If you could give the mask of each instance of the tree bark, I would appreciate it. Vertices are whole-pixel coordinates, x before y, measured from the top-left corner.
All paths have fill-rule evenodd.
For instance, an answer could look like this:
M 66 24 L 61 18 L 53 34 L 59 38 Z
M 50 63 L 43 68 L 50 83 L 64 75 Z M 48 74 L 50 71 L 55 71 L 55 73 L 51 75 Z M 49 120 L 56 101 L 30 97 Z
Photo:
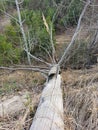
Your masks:
M 26 37 L 23 26 L 21 17 L 19 5 L 18 0 L 15 0 L 16 4 L 18 17 L 19 21 L 20 29 L 22 34 L 25 47 L 25 48 L 27 55 L 29 65 L 31 65 L 31 62 L 30 57 L 28 53 L 29 52 L 28 49 L 28 45 Z
M 46 84 L 46 86 L 43 91 L 42 94 L 38 108 L 32 123 L 30 130 L 64 130 L 63 113 L 63 101 L 62 97 L 61 82 L 61 78 L 60 74 L 58 74 L 54 73 L 54 75 L 50 73 L 49 72 L 50 76 L 49 74 L 48 80 Z M 50 71 L 50 72 L 54 72 L 52 71 L 54 70 Z M 52 76 L 54 77 L 51 77 Z

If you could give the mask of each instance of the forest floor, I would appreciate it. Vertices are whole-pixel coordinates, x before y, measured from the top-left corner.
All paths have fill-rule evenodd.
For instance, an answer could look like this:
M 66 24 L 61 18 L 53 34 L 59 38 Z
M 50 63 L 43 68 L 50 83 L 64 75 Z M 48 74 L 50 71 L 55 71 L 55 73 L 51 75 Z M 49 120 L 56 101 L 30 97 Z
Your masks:
M 44 87 L 45 80 L 40 73 L 38 73 L 27 71 L 20 71 L 16 70 L 18 71 L 0 71 L 0 98 L 1 102 L 2 102 L 15 96 L 17 96 L 16 95 L 21 97 L 24 96 L 27 100 L 25 105 L 25 109 L 20 112 L 20 113 L 10 116 L 8 115 L 7 117 L 1 118 L 0 119 L 0 129 L 3 130 L 20 130 L 21 128 L 27 130 L 28 130 L 31 123 L 36 110 L 36 108 L 38 105 L 39 99 L 42 91 Z M 98 93 L 97 90 L 98 90 L 97 85 L 98 87 L 98 65 L 94 65 L 91 69 L 79 70 L 75 70 L 69 69 L 65 71 L 62 71 L 62 75 L 61 73 L 63 79 L 62 84 L 63 92 L 64 106 L 64 110 L 65 128 L 68 128 L 64 130 L 75 130 L 72 128 L 77 126 L 75 125 L 80 124 L 82 128 L 82 122 L 83 124 L 82 119 L 80 123 L 78 120 L 79 116 L 79 111 L 78 113 L 72 112 L 73 107 L 77 107 L 73 109 L 76 109 L 78 112 L 81 102 L 83 106 L 84 105 L 84 101 L 83 103 L 84 98 L 88 98 L 87 99 L 86 103 L 89 103 L 92 97 L 92 94 L 94 94 L 95 96 L 96 97 Z M 93 100 L 88 108 L 93 110 L 92 107 L 94 99 Z M 84 113 L 81 114 L 83 115 L 87 111 L 87 107 L 81 108 L 84 109 Z M 96 110 L 98 108 L 97 103 L 95 103 L 96 105 L 95 104 Z M 22 119 L 24 118 L 25 117 L 24 123 Z M 28 113 L 27 111 L 29 107 L 29 111 Z M 74 114 L 77 114 L 77 118 L 75 117 L 76 115 Z M 75 120 L 76 122 L 77 124 L 75 124 Z M 76 130 L 80 130 L 79 128 Z

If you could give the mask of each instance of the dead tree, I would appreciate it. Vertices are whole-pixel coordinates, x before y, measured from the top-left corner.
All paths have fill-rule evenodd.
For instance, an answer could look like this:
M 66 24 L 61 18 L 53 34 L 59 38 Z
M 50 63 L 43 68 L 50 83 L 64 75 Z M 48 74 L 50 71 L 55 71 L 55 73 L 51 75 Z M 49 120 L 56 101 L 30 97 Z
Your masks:
M 34 117 L 32 124 L 30 128 L 30 130 L 64 130 L 63 113 L 63 102 L 61 86 L 61 78 L 59 66 L 63 63 L 64 59 L 66 60 L 66 56 L 69 54 L 73 44 L 77 36 L 79 31 L 82 18 L 83 17 L 85 12 L 87 8 L 90 3 L 90 0 L 87 0 L 87 1 L 82 12 L 80 16 L 76 30 L 73 36 L 71 41 L 68 46 L 65 50 L 64 53 L 61 58 L 57 64 L 55 62 L 54 56 L 55 50 L 53 45 L 52 34 L 52 27 L 51 25 L 50 34 L 50 40 L 52 45 L 52 49 L 53 57 L 52 57 L 54 62 L 51 64 L 44 61 L 30 54 L 30 53 L 27 49 L 25 44 L 25 50 L 29 56 L 36 60 L 44 63 L 50 67 L 51 66 L 53 67 L 50 69 L 46 83 L 46 85 L 42 93 L 42 95 L 40 99 L 40 104 L 39 102 L 38 108 Z M 17 11 L 18 9 L 18 16 L 19 14 L 19 7 L 17 1 L 18 0 L 14 0 L 16 1 Z M 23 30 L 23 28 L 21 24 L 21 19 L 20 22 L 20 26 L 22 32 Z
M 37 111 L 33 120 L 33 123 L 30 129 L 31 130 L 51 130 L 49 129 L 54 130 L 64 130 L 63 115 L 63 101 L 62 97 L 61 82 L 61 77 L 59 73 L 59 69 L 57 74 L 57 70 L 58 68 L 57 66 L 53 66 L 55 67 L 52 67 L 49 73 L 45 88 L 44 89 L 42 93 L 42 95 L 40 99 L 40 102 L 38 106 Z
M 90 0 L 88 0 L 84 7 L 84 8 L 80 16 L 76 30 L 72 38 L 71 42 L 68 46 L 61 58 L 57 65 L 54 65 L 51 69 L 48 76 L 48 81 L 47 79 L 46 85 L 42 93 L 42 94 L 38 108 L 32 123 L 30 130 L 51 130 L 64 130 L 63 115 L 63 107 L 62 92 L 60 87 L 61 85 L 61 77 L 59 73 L 60 70 L 57 68 L 59 68 L 59 64 L 60 66 L 64 60 L 66 56 L 69 52 L 78 34 L 79 28 L 80 30 L 80 25 L 82 18 L 83 17 L 85 12 L 87 8 L 90 3 Z

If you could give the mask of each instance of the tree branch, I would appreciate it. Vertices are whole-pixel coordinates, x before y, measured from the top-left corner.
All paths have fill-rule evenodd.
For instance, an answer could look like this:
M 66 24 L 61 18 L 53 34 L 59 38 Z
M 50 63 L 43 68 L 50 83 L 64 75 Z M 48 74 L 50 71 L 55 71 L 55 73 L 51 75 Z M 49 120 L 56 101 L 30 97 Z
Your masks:
M 36 57 L 36 56 L 33 55 L 25 49 L 23 49 L 27 52 L 25 53 L 28 53 L 28 55 L 37 61 L 39 61 L 49 66 L 51 66 L 51 64 L 47 62 L 45 62 L 45 61 L 41 59 Z
M 53 64 L 56 64 L 55 57 L 55 49 L 53 41 L 53 31 L 52 26 L 53 26 L 51 22 L 50 29 L 50 40 L 52 48 L 52 52 Z
M 28 45 L 26 37 L 23 26 L 21 17 L 19 5 L 18 0 L 15 0 L 16 4 L 17 12 L 19 21 L 20 29 L 22 34 L 25 47 L 25 48 L 27 51 L 25 52 L 28 52 Z M 31 66 L 31 62 L 29 54 L 27 53 L 28 62 Z
M 41 68 L 34 68 L 36 67 L 32 68 L 34 67 L 29 68 L 23 67 L 24 68 L 20 67 L 15 68 L 17 67 L 0 67 L 0 69 L 13 71 L 20 70 L 27 70 L 31 71 L 40 72 L 46 74 L 48 74 L 49 71 L 45 69 L 42 70 Z
M 74 34 L 70 43 L 66 49 L 65 50 L 61 58 L 58 63 L 60 66 L 64 60 L 65 58 L 66 60 L 65 55 L 66 57 L 69 52 L 72 46 L 73 45 L 76 38 L 79 32 L 81 21 L 87 8 L 90 3 L 90 0 L 87 0 L 86 5 L 85 3 L 84 9 L 83 9 L 78 21 L 78 23 Z

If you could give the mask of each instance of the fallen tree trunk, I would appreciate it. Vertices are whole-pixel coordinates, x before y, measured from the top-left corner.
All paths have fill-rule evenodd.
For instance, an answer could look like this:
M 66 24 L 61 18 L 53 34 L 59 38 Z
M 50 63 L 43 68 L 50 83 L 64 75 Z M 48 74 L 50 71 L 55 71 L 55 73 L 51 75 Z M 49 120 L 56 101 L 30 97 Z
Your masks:
M 32 124 L 30 130 L 64 130 L 63 115 L 63 101 L 62 97 L 61 82 L 61 78 L 60 74 L 56 74 L 56 67 L 55 67 L 51 69 L 48 77 L 48 82 L 47 80 L 46 86 L 43 91 L 42 94 L 38 108 L 36 113 Z

